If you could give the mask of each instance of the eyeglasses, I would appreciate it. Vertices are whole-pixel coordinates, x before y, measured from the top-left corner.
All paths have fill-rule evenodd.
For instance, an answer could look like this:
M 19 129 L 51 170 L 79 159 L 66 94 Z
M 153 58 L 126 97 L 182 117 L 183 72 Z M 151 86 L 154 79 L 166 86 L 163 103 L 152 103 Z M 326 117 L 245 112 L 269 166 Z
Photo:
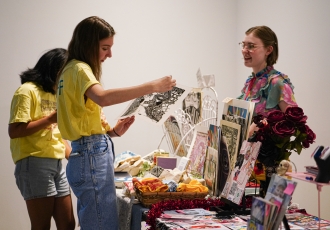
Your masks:
M 256 45 L 252 43 L 250 43 L 240 42 L 239 44 L 241 47 L 243 51 L 245 49 L 252 53 L 253 52 L 259 47 L 261 47 L 264 45 Z

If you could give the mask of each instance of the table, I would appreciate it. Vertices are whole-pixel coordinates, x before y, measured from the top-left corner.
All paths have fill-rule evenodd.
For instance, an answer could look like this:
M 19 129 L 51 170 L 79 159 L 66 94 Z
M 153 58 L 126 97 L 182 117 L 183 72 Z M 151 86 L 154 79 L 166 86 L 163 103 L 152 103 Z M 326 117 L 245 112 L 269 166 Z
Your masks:
M 149 209 L 144 207 L 139 203 L 135 204 L 134 201 L 134 197 L 128 197 L 123 195 L 122 193 L 122 189 L 116 189 L 117 202 L 117 206 L 119 219 L 120 230 L 141 230 L 141 223 L 144 219 L 143 218 L 144 212 L 148 211 Z
M 330 185 L 330 183 L 323 183 L 315 182 L 315 180 L 316 176 L 312 174 L 305 172 L 301 172 L 291 173 L 287 172 L 286 175 L 291 177 L 297 179 L 313 184 L 315 184 L 318 191 L 318 209 L 319 227 L 320 230 L 320 219 L 321 221 L 320 214 L 320 193 L 323 186 L 325 186 Z M 310 179 L 307 179 L 308 178 Z

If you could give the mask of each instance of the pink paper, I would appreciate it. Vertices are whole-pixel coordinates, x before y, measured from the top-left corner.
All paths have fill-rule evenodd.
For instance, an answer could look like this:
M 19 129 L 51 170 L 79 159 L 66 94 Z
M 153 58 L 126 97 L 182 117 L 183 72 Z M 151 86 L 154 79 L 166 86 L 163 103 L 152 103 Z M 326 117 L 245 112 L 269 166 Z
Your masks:
M 289 183 L 284 191 L 285 194 L 292 195 L 293 192 L 295 188 L 293 184 Z

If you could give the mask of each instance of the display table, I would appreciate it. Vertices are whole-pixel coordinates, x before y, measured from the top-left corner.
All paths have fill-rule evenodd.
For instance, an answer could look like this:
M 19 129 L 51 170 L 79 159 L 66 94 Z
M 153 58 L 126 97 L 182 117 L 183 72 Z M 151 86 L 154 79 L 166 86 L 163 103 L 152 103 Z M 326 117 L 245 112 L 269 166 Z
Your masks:
M 127 197 L 122 194 L 122 189 L 116 189 L 117 201 L 118 214 L 119 218 L 119 222 L 120 230 L 141 230 L 141 223 L 143 220 L 143 216 L 144 212 L 149 210 L 141 205 L 140 203 L 136 204 L 134 204 L 134 200 L 133 196 L 132 198 Z
M 330 183 L 323 183 L 315 182 L 315 180 L 316 176 L 312 174 L 306 172 L 302 172 L 292 173 L 287 172 L 286 175 L 290 177 L 304 181 L 312 184 L 316 185 L 316 187 L 318 191 L 318 215 L 319 221 L 320 219 L 321 221 L 320 214 L 320 193 L 322 189 L 323 186 L 329 186 L 330 184 Z M 320 221 L 319 222 L 319 230 L 320 228 Z

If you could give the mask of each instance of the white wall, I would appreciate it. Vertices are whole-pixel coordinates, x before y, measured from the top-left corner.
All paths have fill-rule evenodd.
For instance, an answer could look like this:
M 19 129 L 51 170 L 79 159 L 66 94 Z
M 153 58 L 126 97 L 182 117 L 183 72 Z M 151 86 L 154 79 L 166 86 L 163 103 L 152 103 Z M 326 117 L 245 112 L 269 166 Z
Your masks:
M 172 0 L 162 1 L 143 0 L 135 1 L 104 0 L 94 1 L 44 1 L 38 0 L 28 1 L 2 1 L 0 9 L 0 67 L 2 74 L 0 79 L 2 103 L 0 109 L 0 131 L 3 147 L 3 156 L 0 171 L 0 180 L 2 184 L 0 192 L 0 229 L 29 229 L 30 226 L 25 204 L 16 186 L 13 174 L 14 168 L 9 149 L 9 138 L 7 132 L 10 104 L 13 93 L 20 85 L 19 73 L 29 67 L 33 67 L 40 55 L 46 50 L 57 47 L 66 48 L 77 23 L 88 16 L 97 15 L 108 21 L 115 29 L 117 33 L 112 58 L 103 64 L 103 80 L 104 88 L 130 86 L 169 74 L 176 78 L 179 84 L 196 87 L 196 71 L 200 67 L 203 74 L 216 74 L 216 88 L 220 101 L 227 96 L 236 97 L 239 93 L 245 79 L 251 71 L 243 66 L 238 43 L 243 39 L 245 30 L 251 26 L 264 24 L 270 26 L 278 35 L 280 47 L 280 57 L 276 68 L 290 76 L 296 88 L 296 98 L 309 117 L 308 123 L 317 134 L 317 143 L 297 157 L 292 157 L 299 170 L 304 170 L 303 165 L 316 165 L 310 157 L 311 151 L 319 144 L 327 145 L 326 129 L 330 127 L 326 115 L 329 110 L 325 92 L 329 83 L 326 74 L 326 56 L 329 52 L 329 31 L 328 27 L 330 3 L 326 0 L 313 1 L 299 0 L 286 1 L 280 0 L 276 1 L 186 0 L 176 1 Z M 128 150 L 144 155 L 156 149 L 162 136 L 162 128 L 137 119 L 134 125 L 125 136 L 114 140 L 116 153 Z M 299 182 L 293 201 L 306 208 L 308 212 L 317 215 L 317 194 L 315 186 L 303 182 Z M 330 220 L 329 203 L 329 188 L 323 188 L 321 199 L 321 216 Z M 105 114 L 112 125 L 127 104 L 105 108 Z M 220 112 L 223 104 L 219 102 Z

